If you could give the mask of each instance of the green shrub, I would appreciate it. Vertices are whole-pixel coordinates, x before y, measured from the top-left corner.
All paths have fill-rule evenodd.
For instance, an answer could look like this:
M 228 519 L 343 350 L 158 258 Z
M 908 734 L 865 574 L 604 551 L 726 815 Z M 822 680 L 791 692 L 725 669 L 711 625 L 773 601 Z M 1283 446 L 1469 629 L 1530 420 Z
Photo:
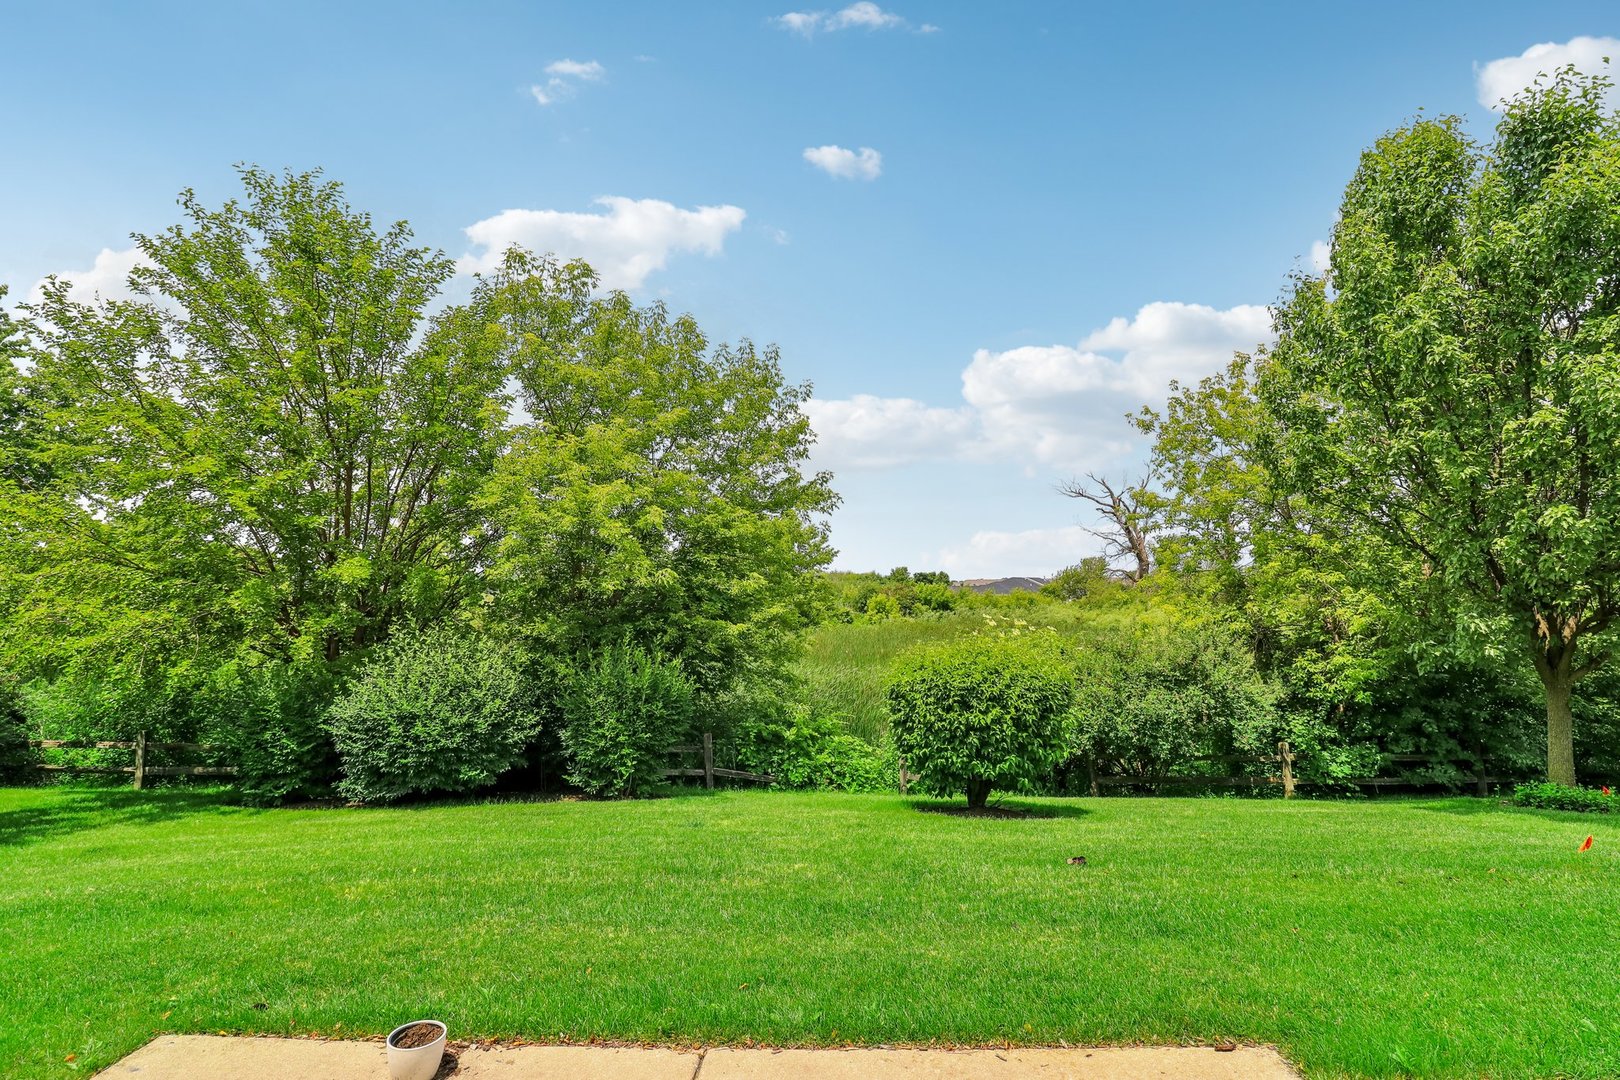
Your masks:
M 786 706 L 765 716 L 753 718 L 740 724 L 735 736 L 737 759 L 744 769 L 773 776 L 778 787 L 859 792 L 891 791 L 897 786 L 898 761 L 892 747 L 879 748 L 850 733 L 835 718 L 815 716 L 803 706 Z
M 238 768 L 236 783 L 239 794 L 250 803 L 267 804 L 332 795 L 339 775 L 339 755 L 325 716 L 337 688 L 337 680 L 325 664 L 231 664 L 214 671 L 206 701 L 210 715 L 203 727 L 203 738 L 230 747 L 230 763 Z
M 965 792 L 970 809 L 983 806 L 992 790 L 1029 790 L 1050 774 L 1051 767 L 1065 755 L 1070 732 L 1073 691 L 1072 671 L 1047 634 L 1016 637 L 974 637 L 908 652 L 896 662 L 886 692 L 896 746 L 910 769 L 920 775 L 919 790 L 943 797 Z
M 1615 811 L 1616 797 L 1606 791 L 1567 785 L 1549 781 L 1517 784 L 1511 799 L 1515 805 L 1534 808 L 1596 813 L 1610 813 Z
M 589 794 L 620 797 L 643 795 L 663 781 L 668 746 L 690 736 L 694 687 L 677 662 L 663 659 L 636 647 L 623 644 L 608 648 L 589 663 L 579 667 L 567 681 L 562 702 L 562 742 L 567 764 L 566 778 Z
M 865 613 L 869 619 L 882 620 L 902 617 L 902 611 L 900 603 L 894 596 L 887 593 L 875 593 L 867 599 L 865 606 Z
M 389 801 L 413 793 L 470 791 L 490 785 L 503 773 L 523 763 L 525 749 L 540 729 L 540 717 L 533 711 L 526 682 L 508 655 L 487 639 L 451 626 L 401 632 L 377 649 L 359 675 L 331 706 L 328 719 L 344 772 L 338 788 L 347 797 L 363 801 Z
M 1216 628 L 1152 626 L 1119 635 L 1093 638 L 1080 652 L 1074 756 L 1095 762 L 1102 773 L 1145 776 L 1192 773 L 1199 767 L 1214 772 L 1221 770 L 1192 763 L 1196 757 L 1273 751 L 1278 724 L 1270 690 L 1255 670 L 1251 655 L 1240 643 Z
M 0 784 L 13 785 L 34 782 L 39 775 L 35 768 L 37 754 L 26 743 L 34 737 L 30 729 L 20 689 L 14 680 L 0 673 Z

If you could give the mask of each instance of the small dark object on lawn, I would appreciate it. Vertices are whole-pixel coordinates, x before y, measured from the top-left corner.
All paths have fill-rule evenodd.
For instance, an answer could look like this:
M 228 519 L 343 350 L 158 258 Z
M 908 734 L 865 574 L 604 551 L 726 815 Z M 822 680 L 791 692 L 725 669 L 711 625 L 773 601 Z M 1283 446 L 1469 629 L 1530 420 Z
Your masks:
M 1087 865 L 1087 860 L 1085 856 L 1080 855 L 1071 857 L 1067 860 L 1070 865 L 1083 866 Z
M 440 1037 L 441 1030 L 436 1024 L 424 1023 L 417 1023 L 403 1030 L 393 1041 L 394 1046 L 401 1049 L 410 1049 L 429 1045 Z
M 1236 1043 L 1224 1043 L 1214 1046 L 1214 1050 L 1218 1052 L 1234 1052 L 1237 1048 Z
M 267 1003 L 259 1002 L 252 1006 L 254 1010 L 261 1011 L 266 1010 L 268 1007 Z

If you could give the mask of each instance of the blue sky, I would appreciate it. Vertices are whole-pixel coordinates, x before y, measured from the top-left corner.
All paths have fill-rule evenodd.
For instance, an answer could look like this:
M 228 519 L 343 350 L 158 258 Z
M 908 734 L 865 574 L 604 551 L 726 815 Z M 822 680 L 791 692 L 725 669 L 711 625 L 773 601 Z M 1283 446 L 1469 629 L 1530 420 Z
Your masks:
M 173 224 L 182 187 L 216 203 L 235 192 L 234 162 L 324 170 L 380 220 L 403 219 L 470 269 L 507 241 L 593 258 L 612 284 L 694 314 L 714 338 L 779 343 L 789 378 L 814 381 L 818 461 L 834 470 L 845 504 L 832 521 L 840 568 L 944 568 L 959 576 L 1049 572 L 1096 550 L 1078 505 L 1057 495 L 1055 484 L 1087 470 L 1134 476 L 1145 451 L 1121 415 L 1160 400 L 1170 377 L 1195 378 L 1266 336 L 1265 308 L 1329 236 L 1339 195 L 1364 145 L 1417 112 L 1464 114 L 1485 135 L 1495 94 L 1567 59 L 1591 68 L 1620 46 L 1620 11 L 1612 3 L 1102 4 L 1077 3 L 639 4 L 457 3 L 17 4 L 2 0 L 0 98 L 9 106 L 0 169 L 0 279 L 18 300 L 53 271 L 110 292 L 129 266 L 130 233 Z

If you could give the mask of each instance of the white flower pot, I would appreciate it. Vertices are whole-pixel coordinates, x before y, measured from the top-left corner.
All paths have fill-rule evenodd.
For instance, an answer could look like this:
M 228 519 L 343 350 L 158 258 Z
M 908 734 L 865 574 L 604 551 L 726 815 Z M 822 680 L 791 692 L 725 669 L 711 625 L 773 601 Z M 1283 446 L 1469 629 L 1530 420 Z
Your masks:
M 446 1028 L 442 1022 L 431 1020 L 418 1020 L 401 1025 L 392 1031 L 387 1038 L 387 1060 L 391 1080 L 430 1080 L 438 1071 L 446 1043 Z M 440 1030 L 437 1039 L 428 1044 L 416 1047 L 399 1047 L 395 1045 L 396 1038 L 409 1028 L 423 1023 L 435 1026 Z

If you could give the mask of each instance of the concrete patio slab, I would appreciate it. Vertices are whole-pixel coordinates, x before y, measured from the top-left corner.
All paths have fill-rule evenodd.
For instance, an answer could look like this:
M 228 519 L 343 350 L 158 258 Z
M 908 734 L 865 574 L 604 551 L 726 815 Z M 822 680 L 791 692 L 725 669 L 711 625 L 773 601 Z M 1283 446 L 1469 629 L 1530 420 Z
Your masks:
M 1273 1049 L 1242 1047 L 1226 1052 L 1197 1047 L 1134 1047 L 1130 1048 L 969 1050 L 881 1049 L 760 1051 L 717 1048 L 706 1052 L 699 1075 L 702 1080 L 1297 1080 L 1297 1073 Z
M 510 1048 L 474 1047 L 461 1051 L 453 1069 L 440 1071 L 445 1080 L 892 1080 L 1296 1080 L 1297 1073 L 1272 1049 L 1243 1047 L 1225 1053 L 1209 1048 L 1132 1048 L 972 1050 L 885 1049 L 789 1050 L 717 1048 L 705 1051 L 577 1046 L 527 1046 Z M 105 1080 L 387 1080 L 386 1053 L 380 1042 L 299 1040 L 263 1037 L 161 1036 L 98 1075 Z

